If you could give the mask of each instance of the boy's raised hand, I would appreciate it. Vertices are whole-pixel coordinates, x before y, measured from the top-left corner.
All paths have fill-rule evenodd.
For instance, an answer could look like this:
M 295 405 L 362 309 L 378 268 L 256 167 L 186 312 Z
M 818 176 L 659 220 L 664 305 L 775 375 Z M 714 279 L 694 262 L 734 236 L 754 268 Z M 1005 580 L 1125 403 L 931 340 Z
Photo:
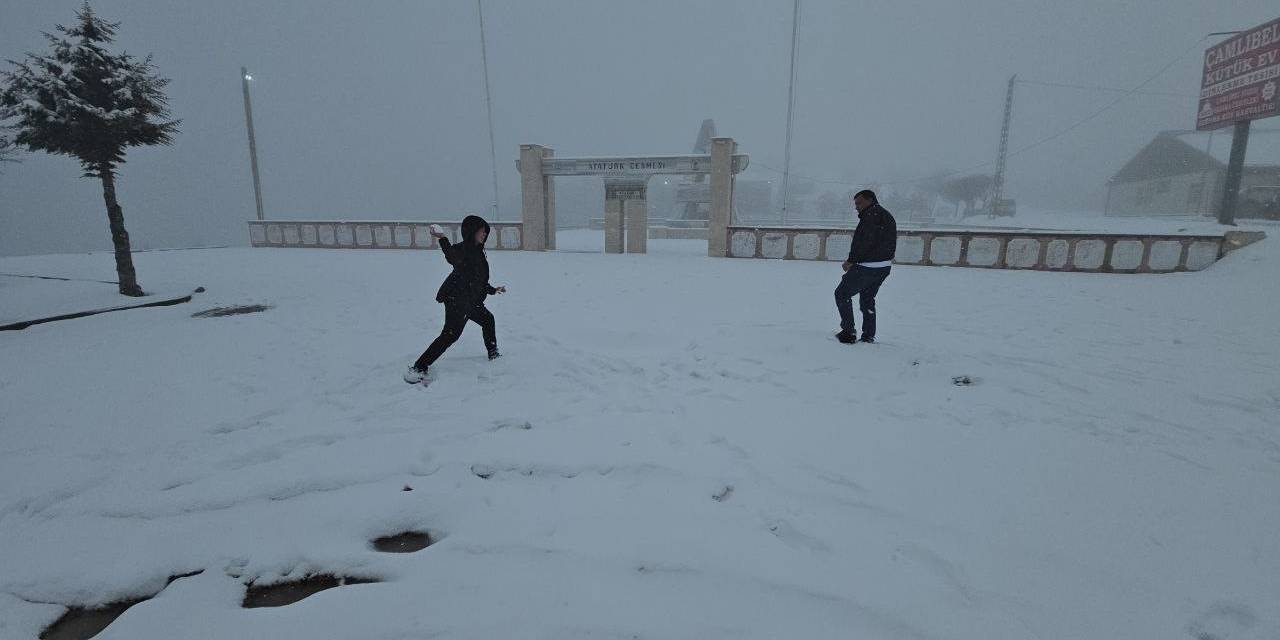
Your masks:
M 496 294 L 503 294 L 507 292 L 507 288 L 504 286 L 497 286 L 499 287 L 495 287 Z

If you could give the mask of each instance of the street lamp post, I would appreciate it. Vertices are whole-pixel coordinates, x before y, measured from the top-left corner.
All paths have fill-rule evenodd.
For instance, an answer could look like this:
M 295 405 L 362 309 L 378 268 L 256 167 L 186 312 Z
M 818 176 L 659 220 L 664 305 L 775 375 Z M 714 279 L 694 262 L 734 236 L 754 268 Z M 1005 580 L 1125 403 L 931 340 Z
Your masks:
M 796 77 L 797 39 L 799 27 L 800 11 L 800 0 L 793 0 L 793 18 L 791 39 L 790 64 L 784 157 L 784 165 L 781 190 L 782 194 L 781 219 L 784 226 L 787 220 L 788 196 L 789 187 L 794 103 L 794 88 Z
M 498 174 L 496 158 L 491 93 L 487 59 L 487 51 L 484 20 L 482 4 L 482 0 L 477 0 L 477 7 L 480 31 L 480 41 L 482 56 L 482 63 L 485 88 L 486 106 L 491 157 L 491 163 L 493 187 L 493 194 L 492 213 L 495 220 L 499 219 L 499 207 Z
M 256 208 L 256 215 L 258 220 L 264 220 L 263 202 L 262 198 L 257 154 L 249 85 L 252 77 L 245 67 L 241 67 L 241 78 L 250 156 Z

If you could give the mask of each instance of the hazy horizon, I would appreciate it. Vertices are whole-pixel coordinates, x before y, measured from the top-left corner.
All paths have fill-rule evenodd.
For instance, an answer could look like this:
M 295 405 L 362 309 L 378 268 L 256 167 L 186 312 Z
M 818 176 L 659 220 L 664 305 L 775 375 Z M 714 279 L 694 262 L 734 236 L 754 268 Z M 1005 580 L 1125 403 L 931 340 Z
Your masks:
M 239 69 L 249 67 L 267 217 L 447 219 L 490 210 L 492 188 L 476 2 L 380 2 L 373 6 L 331 1 L 185 3 L 97 0 L 92 5 L 103 18 L 122 22 L 116 47 L 140 56 L 150 53 L 169 86 L 173 114 L 184 122 L 173 146 L 130 150 L 118 190 L 135 248 L 246 243 L 245 221 L 254 217 Z M 1067 134 L 1009 160 L 1007 193 L 1025 207 L 1082 209 L 1097 201 L 1108 177 L 1160 130 L 1194 128 L 1201 52 L 1219 38 L 1203 38 L 1208 32 L 1248 28 L 1275 18 L 1275 5 L 1258 0 L 1229 3 L 1082 0 L 1078 2 L 912 2 L 866 7 L 831 1 L 804 0 L 800 28 L 792 170 L 796 176 L 846 183 L 817 185 L 842 194 L 850 188 L 964 169 L 989 173 L 996 151 L 1007 78 L 1093 87 L 1132 88 L 1172 62 L 1143 92 L 1178 95 L 1135 95 Z M 558 155 L 687 153 L 705 117 L 752 158 L 748 179 L 776 179 L 783 160 L 792 2 L 521 2 L 484 0 L 499 175 L 501 220 L 519 217 L 518 144 L 536 142 L 553 147 Z M 96 249 L 110 246 L 99 183 L 84 178 L 74 159 L 23 152 L 20 163 L 0 166 L 0 255 Z M 1115 92 L 1028 84 L 1017 87 L 1010 148 L 1018 149 L 1068 127 L 1119 97 Z M 40 32 L 71 22 L 81 0 L 7 3 L 0 9 L 0 60 L 47 49 Z M 561 217 L 596 215 L 591 197 L 561 199 Z M 597 188 L 586 181 L 575 192 Z

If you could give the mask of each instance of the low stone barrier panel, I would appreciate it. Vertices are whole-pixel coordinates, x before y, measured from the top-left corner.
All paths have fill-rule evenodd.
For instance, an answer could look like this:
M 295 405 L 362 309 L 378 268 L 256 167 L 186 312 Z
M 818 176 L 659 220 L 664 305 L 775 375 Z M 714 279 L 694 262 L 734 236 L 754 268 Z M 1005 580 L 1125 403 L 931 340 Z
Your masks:
M 1231 251 L 1265 238 L 1262 232 L 1227 232 L 1221 235 L 1146 235 L 1045 231 L 899 229 L 896 264 L 1056 271 L 1124 273 L 1162 273 L 1203 270 Z M 729 257 L 743 258 L 819 260 L 841 261 L 848 255 L 853 231 L 847 228 L 820 228 L 753 226 L 731 226 L 728 230 Z
M 266 220 L 249 222 L 251 247 L 282 247 L 348 249 L 433 249 L 438 246 L 429 233 L 429 225 L 439 225 L 452 242 L 461 240 L 461 222 L 379 221 L 316 221 Z M 490 222 L 490 233 L 487 248 L 493 250 L 519 250 L 523 248 L 522 222 Z

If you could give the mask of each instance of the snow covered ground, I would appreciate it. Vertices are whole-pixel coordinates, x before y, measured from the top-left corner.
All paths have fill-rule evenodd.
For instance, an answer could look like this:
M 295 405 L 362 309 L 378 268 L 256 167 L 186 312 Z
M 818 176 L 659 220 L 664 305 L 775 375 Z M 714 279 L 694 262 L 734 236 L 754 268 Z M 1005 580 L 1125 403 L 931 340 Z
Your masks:
M 85 280 L 57 280 L 21 275 L 0 274 L 0 325 L 101 308 L 127 305 L 131 300 L 120 295 L 117 284 L 103 281 Z
M 105 314 L 0 335 L 0 638 L 32 638 L 69 605 L 94 605 L 157 592 L 169 576 L 203 569 L 126 612 L 98 638 L 874 638 L 1021 639 L 1171 638 L 1275 640 L 1280 634 L 1280 243 L 1273 236 L 1198 274 L 1130 276 L 897 267 L 880 295 L 880 344 L 844 346 L 833 341 L 835 263 L 707 259 L 704 242 L 652 241 L 650 255 L 492 252 L 494 280 L 512 291 L 491 301 L 505 358 L 489 364 L 474 325 L 438 364 L 431 389 L 404 385 L 399 374 L 436 333 L 443 313 L 431 300 L 447 264 L 425 252 L 237 249 L 139 254 L 140 282 L 186 282 L 209 289 L 189 305 Z M 245 585 L 321 572 L 383 580 L 331 589 L 284 608 L 240 609 Z M 107 254 L 0 258 L 0 270 L 111 280 L 112 258 Z M 415 554 L 378 554 L 367 540 L 408 529 L 427 529 L 441 541 Z M 191 318 L 208 307 L 261 303 L 273 309 L 223 318 Z M 564 249 L 598 250 L 600 231 L 561 234 Z
M 124 297 L 119 292 L 118 284 L 114 281 L 55 277 L 0 273 L 0 325 L 4 325 L 90 311 L 143 305 L 159 301 L 174 299 L 190 295 L 194 287 L 184 287 L 166 284 L 159 293 L 152 287 L 148 287 L 146 296 L 139 298 Z

